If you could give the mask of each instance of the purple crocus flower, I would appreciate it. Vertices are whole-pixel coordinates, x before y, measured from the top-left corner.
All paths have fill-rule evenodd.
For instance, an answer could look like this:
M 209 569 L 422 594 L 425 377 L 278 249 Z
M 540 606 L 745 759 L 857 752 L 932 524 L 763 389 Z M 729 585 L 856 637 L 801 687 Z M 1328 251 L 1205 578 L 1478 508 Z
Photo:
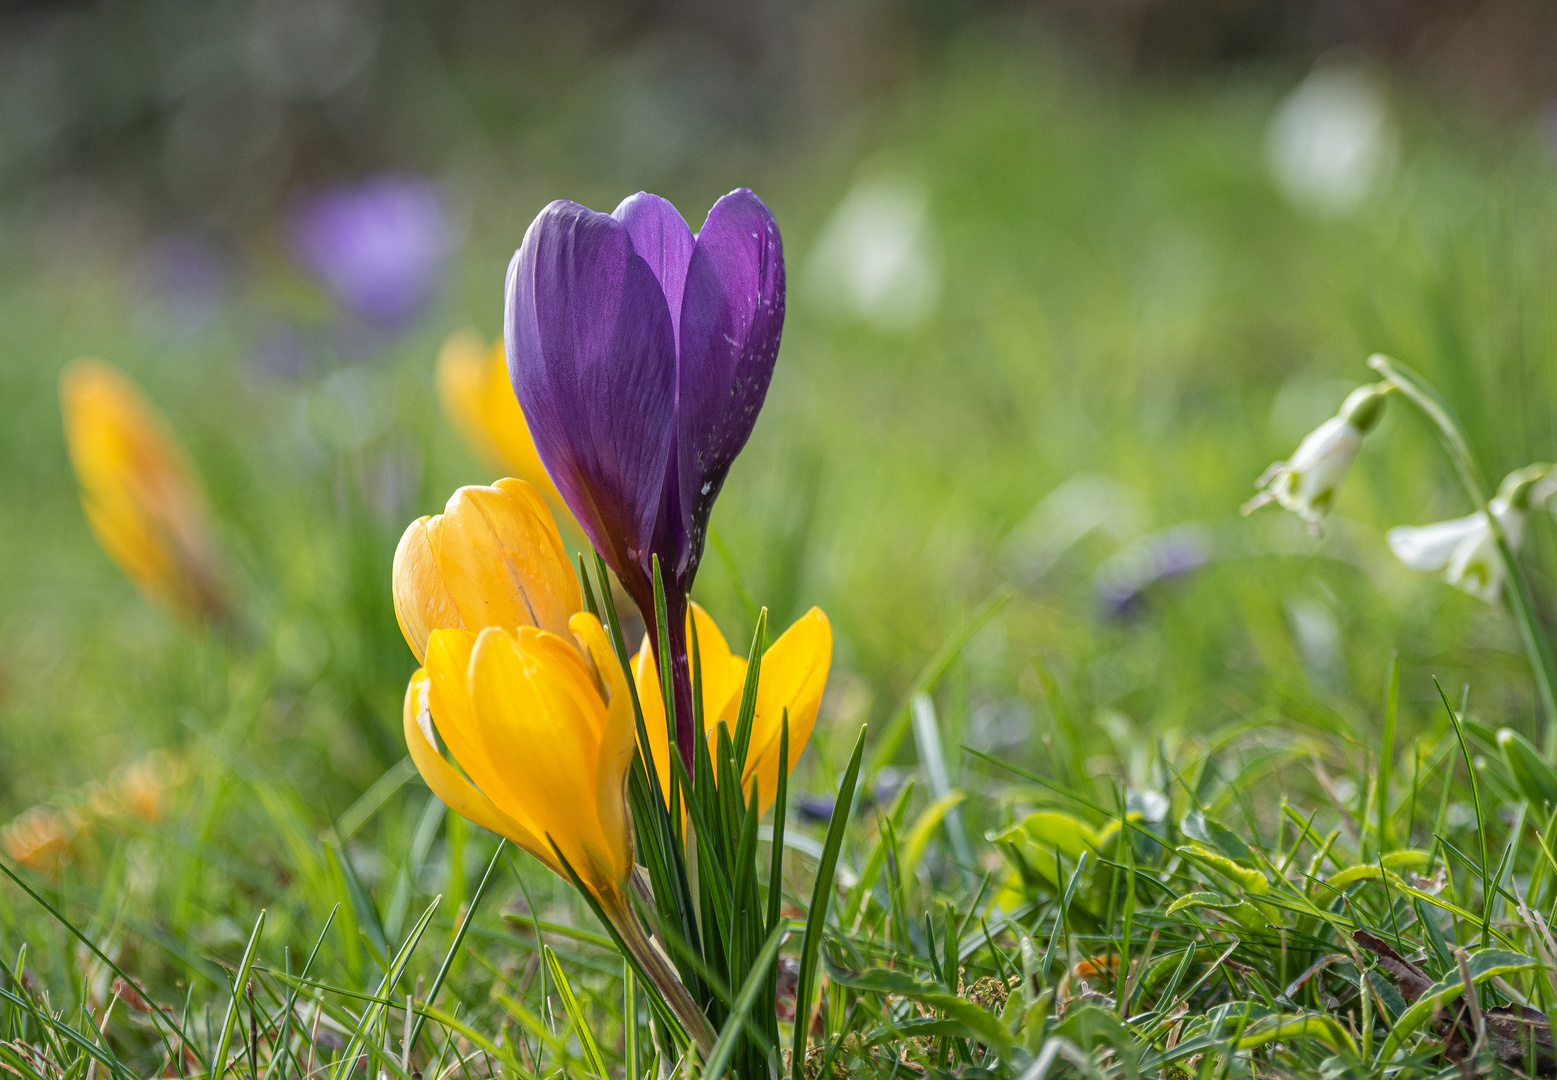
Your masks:
M 289 223 L 291 247 L 297 258 L 320 277 L 341 303 L 363 322 L 386 330 L 403 329 L 420 314 L 436 289 L 446 260 L 453 247 L 453 229 L 435 183 L 425 178 L 402 175 L 383 175 L 355 185 L 336 187 L 310 196 L 293 209 Z
M 771 211 L 751 191 L 739 188 L 717 201 L 697 235 L 667 200 L 640 191 L 607 215 L 569 201 L 553 201 L 534 220 L 508 269 L 504 334 L 511 377 L 541 458 L 581 526 L 641 609 L 657 650 L 651 564 L 657 555 L 665 582 L 678 746 L 690 769 L 694 735 L 685 623 L 687 597 L 704 547 L 708 517 L 729 469 L 750 434 L 766 393 L 778 351 L 784 315 L 785 279 L 781 238 Z

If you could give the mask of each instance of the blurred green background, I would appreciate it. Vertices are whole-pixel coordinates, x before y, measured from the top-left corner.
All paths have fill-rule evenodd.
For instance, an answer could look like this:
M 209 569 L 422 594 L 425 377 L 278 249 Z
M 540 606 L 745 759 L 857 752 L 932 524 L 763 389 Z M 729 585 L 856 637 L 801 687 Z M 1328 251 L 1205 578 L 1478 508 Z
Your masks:
M 322 825 L 401 757 L 399 704 L 413 661 L 395 626 L 387 583 L 394 544 L 411 518 L 438 510 L 456 485 L 495 479 L 448 424 L 434 394 L 433 359 L 449 331 L 500 331 L 502 272 L 531 217 L 555 196 L 607 209 L 640 187 L 667 195 L 695 226 L 718 194 L 744 184 L 769 201 L 784 231 L 791 293 L 784 345 L 765 411 L 713 517 L 729 559 L 710 549 L 695 591 L 735 640 L 752 627 L 744 589 L 785 623 L 814 602 L 832 616 L 838 647 L 808 779 L 816 790 L 862 720 L 885 721 L 948 634 L 1003 582 L 1017 595 L 955 664 L 936 694 L 948 741 L 1041 762 L 1055 713 L 1041 669 L 1090 740 L 1126 747 L 1240 721 L 1270 730 L 1374 728 L 1391 653 L 1400 650 L 1408 724 L 1428 715 L 1434 674 L 1505 724 L 1536 733 L 1526 665 L 1506 614 L 1394 564 L 1383 530 L 1469 512 L 1428 430 L 1397 407 L 1370 438 L 1322 541 L 1276 511 L 1238 518 L 1256 476 L 1331 413 L 1379 349 L 1427 372 L 1463 415 L 1494 484 L 1507 469 L 1557 455 L 1552 389 L 1557 359 L 1557 163 L 1547 97 L 1557 88 L 1557 28 L 1542 4 L 954 3 L 523 5 L 357 0 L 201 4 L 155 1 L 0 6 L 0 820 L 90 783 L 152 750 L 210 746 L 240 774 L 290 786 Z M 91 540 L 63 446 L 56 389 L 60 366 L 83 354 L 123 366 L 164 410 L 209 488 L 246 617 L 236 639 L 194 633 L 142 598 Z M 311 192 L 389 172 L 435 182 L 454 247 L 417 319 L 389 330 L 362 325 L 296 257 L 286 223 Z M 1553 522 L 1535 522 L 1526 552 L 1543 612 L 1555 599 Z

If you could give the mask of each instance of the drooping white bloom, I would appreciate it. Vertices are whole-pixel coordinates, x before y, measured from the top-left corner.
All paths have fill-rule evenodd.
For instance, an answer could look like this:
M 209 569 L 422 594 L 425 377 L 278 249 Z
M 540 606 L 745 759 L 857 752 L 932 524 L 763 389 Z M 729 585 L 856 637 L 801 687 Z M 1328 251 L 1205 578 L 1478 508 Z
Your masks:
M 1323 516 L 1328 512 L 1360 449 L 1364 433 L 1377 421 L 1387 389 L 1383 384 L 1360 387 L 1349 395 L 1338 414 L 1307 435 L 1289 460 L 1274 462 L 1256 482 L 1261 492 L 1241 508 L 1245 515 L 1272 501 L 1296 513 L 1309 523 L 1310 531 L 1317 535 Z
M 1390 530 L 1386 537 L 1393 553 L 1411 570 L 1442 574 L 1444 581 L 1489 603 L 1498 602 L 1506 577 L 1506 568 L 1484 513 L 1479 511 L 1466 517 L 1420 526 L 1402 526 Z M 1512 553 L 1521 550 L 1526 530 L 1528 509 L 1547 506 L 1555 490 L 1546 465 L 1535 465 L 1514 472 L 1504 479 L 1497 496 L 1488 503 Z
M 1402 526 L 1390 530 L 1386 537 L 1392 551 L 1409 569 L 1429 573 L 1440 573 L 1448 583 L 1489 603 L 1496 602 L 1502 590 L 1506 574 L 1502 559 L 1492 536 L 1485 513 L 1479 511 L 1465 517 L 1418 527 Z M 1522 544 L 1525 526 L 1525 511 L 1511 507 L 1506 499 L 1498 496 L 1489 504 L 1512 550 L 1517 552 Z
M 1385 96 L 1374 79 L 1362 68 L 1331 64 L 1316 69 L 1287 96 L 1272 119 L 1267 135 L 1267 154 L 1272 176 L 1281 191 L 1293 205 L 1321 217 L 1342 217 L 1356 210 L 1390 173 L 1397 156 L 1397 138 Z

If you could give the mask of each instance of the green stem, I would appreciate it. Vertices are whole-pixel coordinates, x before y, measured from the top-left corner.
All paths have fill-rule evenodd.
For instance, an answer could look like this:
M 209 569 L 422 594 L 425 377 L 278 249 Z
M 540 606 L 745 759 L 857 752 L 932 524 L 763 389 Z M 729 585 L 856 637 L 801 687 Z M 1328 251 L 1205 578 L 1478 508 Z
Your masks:
M 710 1024 L 662 951 L 653 944 L 643 932 L 626 894 L 618 892 L 615 896 L 605 895 L 597 898 L 620 935 L 623 943 L 638 962 L 643 972 L 661 992 L 666 1003 L 697 1046 L 700 1056 L 706 1061 L 713 1048 L 716 1038 Z
M 1529 660 L 1546 723 L 1544 744 L 1548 758 L 1557 757 L 1557 667 L 1548 637 L 1537 616 L 1532 591 L 1500 525 L 1493 514 L 1480 479 L 1482 475 L 1461 424 L 1436 390 L 1415 371 L 1380 353 L 1370 358 L 1369 366 L 1420 409 L 1435 426 L 1464 487 L 1476 508 L 1485 516 L 1505 568 L 1505 592 Z

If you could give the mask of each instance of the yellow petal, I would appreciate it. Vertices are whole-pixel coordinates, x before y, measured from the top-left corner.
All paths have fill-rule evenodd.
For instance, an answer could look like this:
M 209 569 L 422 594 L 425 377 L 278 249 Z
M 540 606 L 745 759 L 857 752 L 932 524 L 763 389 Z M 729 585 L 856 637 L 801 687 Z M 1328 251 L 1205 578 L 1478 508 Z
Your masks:
M 474 486 L 460 488 L 450 499 L 443 514 L 430 518 L 426 526 L 427 539 L 442 578 L 465 627 L 473 629 L 495 626 L 511 630 L 530 625 L 566 637 L 568 619 L 583 606 L 578 581 L 549 510 L 533 487 L 521 480 L 505 479 L 490 487 Z
M 538 836 L 541 832 L 528 814 L 504 794 L 506 790 L 500 750 L 494 748 L 469 693 L 469 672 L 477 635 L 465 630 L 441 629 L 433 631 L 428 641 L 426 667 L 429 680 L 429 703 L 434 725 L 457 763 L 482 791 L 508 814 Z
M 436 629 L 464 629 L 465 625 L 442 577 L 428 537 L 427 524 L 431 519 L 425 516 L 409 525 L 399 543 L 393 560 L 392 591 L 397 620 L 405 639 L 420 663 L 424 662 L 429 635 Z
M 733 736 L 747 665 L 745 658 L 733 654 L 717 625 L 704 609 L 694 602 L 689 609 L 689 649 L 693 627 L 697 638 L 703 701 L 704 727 L 712 742 L 721 718 L 729 724 Z
M 548 844 L 524 825 L 506 814 L 446 761 L 437 750 L 430 705 L 430 679 L 425 669 L 419 669 L 413 675 L 407 689 L 403 713 L 404 734 L 411 757 L 429 788 L 446 806 L 479 825 L 514 842 L 537 857 L 559 874 L 563 872 Z
M 575 638 L 590 661 L 605 692 L 606 712 L 596 769 L 597 812 L 603 834 L 607 836 L 622 834 L 631 837 L 627 816 L 625 787 L 635 744 L 635 722 L 631 698 L 625 676 L 604 628 L 594 615 L 582 611 L 569 622 Z
M 619 887 L 631 868 L 631 840 L 625 828 L 606 833 L 597 808 L 596 774 L 601 748 L 598 734 L 605 729 L 605 707 L 584 657 L 565 643 L 554 649 L 546 634 L 526 627 L 515 636 L 489 627 L 478 638 L 468 667 L 470 698 L 488 747 L 502 763 L 501 793 L 483 786 L 506 811 L 522 811 L 539 833 L 554 841 L 586 884 L 597 892 Z
M 670 755 L 672 751 L 658 670 L 647 634 L 634 661 L 634 676 L 648 741 L 644 751 L 646 758 L 651 759 L 659 780 L 660 789 L 668 806 L 671 774 Z
M 692 629 L 696 630 L 701 673 L 704 727 L 712 748 L 720 719 L 730 725 L 732 738 L 747 666 L 745 658 L 732 654 L 725 638 L 712 618 L 699 604 L 691 603 L 688 615 L 689 649 Z M 649 639 L 646 635 L 634 663 L 634 673 L 652 751 L 662 790 L 668 794 L 670 769 L 668 732 L 659 678 Z
M 66 367 L 61 377 L 61 397 L 67 444 L 92 531 L 105 550 L 143 590 L 193 621 L 226 616 L 228 600 L 208 511 L 195 477 L 166 423 L 131 381 L 113 368 L 96 360 L 79 360 Z
M 812 608 L 781 635 L 765 652 L 760 677 L 752 736 L 745 771 L 745 784 L 748 794 L 753 780 L 758 786 L 763 813 L 771 805 L 776 793 L 781 725 L 787 708 L 788 730 L 788 768 L 792 771 L 813 729 L 831 662 L 832 636 L 829 620 L 819 608 Z

